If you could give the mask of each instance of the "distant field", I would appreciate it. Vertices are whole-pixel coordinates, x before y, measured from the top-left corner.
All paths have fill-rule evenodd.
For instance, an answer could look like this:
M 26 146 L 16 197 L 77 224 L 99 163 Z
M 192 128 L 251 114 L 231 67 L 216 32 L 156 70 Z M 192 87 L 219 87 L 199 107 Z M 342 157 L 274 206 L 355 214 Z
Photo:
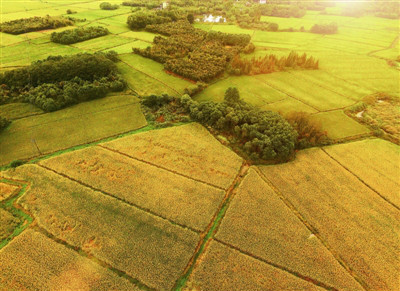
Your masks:
M 181 224 L 201 231 L 205 229 L 210 219 L 223 199 L 224 191 L 172 173 L 163 169 L 136 160 L 100 147 L 93 147 L 73 152 L 39 162 L 43 165 L 95 188 L 99 188 L 123 200 L 134 204 Z
M 333 146 L 323 148 L 327 153 L 337 160 L 371 187 L 400 208 L 400 198 L 396 189 L 400 189 L 400 184 L 399 180 L 400 172 L 400 147 L 387 141 L 379 139 L 369 139 L 361 141 Z
M 138 291 L 140 289 L 111 271 L 101 267 L 89 259 L 81 256 L 76 252 L 51 240 L 41 233 L 32 230 L 28 230 L 16 238 L 0 252 L 1 269 L 0 276 L 0 290 L 55 290 L 61 287 L 65 290 L 93 290 L 101 291 L 111 290 Z
M 67 148 L 73 146 L 90 142 L 136 129 L 146 125 L 146 121 L 140 109 L 140 106 L 136 97 L 125 95 L 111 96 L 89 102 L 82 103 L 69 108 L 50 113 L 32 116 L 13 121 L 9 127 L 0 134 L 0 165 L 6 164 L 16 159 L 25 159 Z
M 288 200 L 307 222 L 317 231 L 319 235 L 328 245 L 354 272 L 370 290 L 396 290 L 398 283 L 397 277 L 399 273 L 398 238 L 397 234 L 400 230 L 400 215 L 398 210 L 361 182 L 354 176 L 320 149 L 310 149 L 298 153 L 295 161 L 280 165 L 258 167 L 284 198 Z M 361 167 L 368 168 L 373 161 L 380 161 L 370 154 L 368 158 L 361 158 L 363 165 L 356 163 L 350 168 Z M 364 176 L 366 183 L 375 179 L 379 172 L 373 171 L 374 165 L 371 170 L 366 170 L 369 176 Z M 361 157 L 372 148 L 367 146 L 364 150 L 360 144 L 357 148 L 349 146 Z M 394 157 L 386 156 L 386 160 Z M 338 145 L 340 151 L 342 146 Z
M 242 159 L 218 141 L 203 127 L 195 122 L 187 125 L 142 133 L 129 136 L 113 141 L 102 144 L 105 147 L 133 157 L 165 168 L 201 181 L 223 188 L 228 188 L 236 175 L 242 163 Z
M 194 271 L 190 278 L 185 291 L 198 290 L 216 291 L 225 290 L 245 291 L 252 290 L 301 290 L 320 291 L 325 290 L 313 284 L 299 278 L 287 272 L 280 270 L 228 247 L 212 240 L 200 263 Z
M 169 290 L 178 278 L 188 262 L 197 244 L 199 234 L 173 224 L 165 220 L 98 192 L 35 165 L 26 165 L 18 168 L 14 171 L 3 173 L 6 177 L 10 175 L 32 183 L 26 194 L 17 201 L 26 208 L 37 219 L 38 225 L 56 237 L 65 241 L 72 246 L 77 247 L 135 278 L 149 286 L 161 290 Z
M 255 169 L 251 169 L 239 187 L 235 196 L 225 216 L 215 237 L 220 240 L 263 259 L 329 285 L 340 290 L 363 290 L 359 284 L 346 272 L 315 236 L 313 236 L 310 232 L 286 206 L 266 183 L 260 178 Z

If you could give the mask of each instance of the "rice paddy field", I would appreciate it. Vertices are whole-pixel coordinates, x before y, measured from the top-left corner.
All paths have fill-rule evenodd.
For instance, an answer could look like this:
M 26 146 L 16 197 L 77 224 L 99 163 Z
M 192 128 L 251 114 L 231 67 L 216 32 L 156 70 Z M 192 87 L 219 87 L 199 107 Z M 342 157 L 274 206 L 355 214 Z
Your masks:
M 143 96 L 167 94 L 178 97 L 196 83 L 167 73 L 159 63 L 132 53 L 132 48 L 145 48 L 152 45 L 155 33 L 130 30 L 125 20 L 132 13 L 130 7 L 120 5 L 117 10 L 100 10 L 99 5 L 105 1 L 81 0 L 13 0 L 0 4 L 0 22 L 35 16 L 68 16 L 67 9 L 75 11 L 72 17 L 86 20 L 73 26 L 14 35 L 0 32 L 0 72 L 22 67 L 52 55 L 117 51 L 120 61 L 115 64 L 129 86 L 125 91 L 49 113 L 27 103 L 0 104 L 0 115 L 12 121 L 0 134 L 0 291 L 23 290 L 242 291 L 254 290 L 379 291 L 398 291 L 400 287 L 400 145 L 377 137 L 377 128 L 359 121 L 358 112 L 350 111 L 378 92 L 395 100 L 400 97 L 399 80 L 399 20 L 368 16 L 356 17 L 338 16 L 338 7 L 328 7 L 325 14 L 309 10 L 303 18 L 261 16 L 261 21 L 278 23 L 280 29 L 308 30 L 316 23 L 338 23 L 338 33 L 330 35 L 282 31 L 274 32 L 243 28 L 231 23 L 194 23 L 195 27 L 208 31 L 249 34 L 256 50 L 242 58 L 262 57 L 268 54 L 287 56 L 292 50 L 314 56 L 319 62 L 319 70 L 294 70 L 247 76 L 222 75 L 209 83 L 206 89 L 194 96 L 195 101 L 223 101 L 225 89 L 236 86 L 242 99 L 262 110 L 273 110 L 283 115 L 293 112 L 308 112 L 312 120 L 319 122 L 332 144 L 298 151 L 291 161 L 279 164 L 257 164 L 246 160 L 227 146 L 223 136 L 214 136 L 208 128 L 193 122 L 159 128 L 145 118 L 140 101 Z M 51 32 L 90 26 L 104 26 L 110 31 L 108 35 L 69 45 L 50 42 Z M 400 111 L 397 105 L 384 109 L 378 117 L 397 134 L 397 124 L 389 124 Z M 363 110 L 372 116 L 388 103 L 376 103 Z M 113 4 L 121 4 L 122 0 L 107 0 Z

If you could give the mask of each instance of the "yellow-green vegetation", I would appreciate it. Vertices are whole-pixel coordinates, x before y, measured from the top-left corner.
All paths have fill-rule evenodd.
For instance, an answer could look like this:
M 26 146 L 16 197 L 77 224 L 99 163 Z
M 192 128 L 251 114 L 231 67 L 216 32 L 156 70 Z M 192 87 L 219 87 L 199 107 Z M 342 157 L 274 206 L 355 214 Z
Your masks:
M 255 290 L 259 291 L 264 290 L 289 290 L 293 291 L 298 290 L 322 291 L 324 289 L 284 271 L 262 262 L 212 240 L 209 246 L 199 264 L 195 269 L 190 278 L 186 286 L 183 290 L 188 291 L 210 291 L 231 290 L 240 291 Z
M 92 147 L 85 149 L 68 153 L 40 162 L 43 165 L 83 183 L 102 190 L 126 201 L 142 207 L 178 223 L 201 231 L 205 229 L 210 219 L 216 211 L 224 196 L 224 191 L 173 173 L 157 167 L 100 147 Z
M 1 241 L 6 238 L 13 233 L 14 230 L 18 225 L 21 222 L 19 218 L 14 216 L 9 212 L 5 210 L 2 208 L 0 208 L 0 241 Z
M 360 286 L 335 259 L 332 255 L 324 246 L 300 221 L 261 178 L 253 168 L 249 172 L 240 185 L 229 207 L 217 233 L 216 238 L 255 256 L 303 275 L 339 290 L 363 290 Z
M 358 103 L 345 112 L 358 121 L 370 127 L 373 131 L 375 135 L 388 139 L 396 144 L 400 144 L 400 99 L 397 97 L 382 93 L 377 93 L 363 98 L 362 102 Z
M 89 259 L 81 256 L 75 251 L 68 248 L 52 240 L 41 233 L 32 230 L 28 230 L 14 239 L 10 244 L 0 251 L 1 270 L 0 275 L 0 290 L 22 290 L 26 291 L 35 290 L 91 290 L 101 291 L 112 290 L 139 291 L 140 289 L 128 281 L 109 270 L 100 266 Z
M 219 187 L 228 188 L 236 175 L 242 163 L 242 159 L 230 150 L 217 141 L 206 129 L 199 124 L 195 123 L 186 125 L 142 133 L 129 136 L 103 144 L 107 148 L 115 150 L 138 159 L 146 161 L 201 181 L 212 184 Z
M 347 137 L 355 136 L 368 135 L 371 131 L 365 126 L 360 124 L 348 116 L 341 110 L 337 110 L 335 111 L 323 112 L 312 115 L 311 118 L 315 120 L 321 124 L 323 130 L 327 132 L 328 137 L 334 140 L 338 140 L 343 139 Z
M 398 275 L 400 271 L 400 267 L 398 244 L 398 234 L 400 230 L 400 214 L 397 208 L 390 204 L 363 183 L 356 177 L 320 149 L 309 149 L 298 153 L 295 160 L 286 164 L 270 166 L 260 166 L 261 171 L 277 190 L 300 214 L 313 228 L 332 252 L 342 260 L 368 290 L 396 290 L 398 286 Z M 368 167 L 368 161 L 363 166 Z
M 35 106 L 31 104 L 27 103 L 9 103 L 11 104 L 0 105 L 0 116 L 1 116 L 10 120 L 22 118 L 27 117 L 34 115 L 42 114 L 43 112 L 42 110 Z
M 7 199 L 16 193 L 19 189 L 19 187 L 15 185 L 8 184 L 6 183 L 0 182 L 0 202 Z
M 330 146 L 323 149 L 345 167 L 380 194 L 400 208 L 400 198 L 396 189 L 400 189 L 400 183 L 399 179 L 400 173 L 400 146 L 394 144 L 384 140 L 378 139 L 366 139 L 368 140 L 359 141 L 345 144 Z
M 137 97 L 129 95 L 118 95 L 79 104 L 74 106 L 54 112 L 32 116 L 26 118 L 15 120 L 3 131 L 0 134 L 0 165 L 6 164 L 16 159 L 26 159 L 78 145 L 98 140 L 103 138 L 120 134 L 142 127 L 146 125 L 146 121 L 140 109 Z
M 124 272 L 150 287 L 160 290 L 170 290 L 187 264 L 195 249 L 200 236 L 196 233 L 122 202 L 70 180 L 36 165 L 25 165 L 3 173 L 6 178 L 13 178 L 26 181 L 32 184 L 24 195 L 17 201 L 31 213 L 36 220 L 38 225 L 54 236 L 109 264 L 113 267 Z

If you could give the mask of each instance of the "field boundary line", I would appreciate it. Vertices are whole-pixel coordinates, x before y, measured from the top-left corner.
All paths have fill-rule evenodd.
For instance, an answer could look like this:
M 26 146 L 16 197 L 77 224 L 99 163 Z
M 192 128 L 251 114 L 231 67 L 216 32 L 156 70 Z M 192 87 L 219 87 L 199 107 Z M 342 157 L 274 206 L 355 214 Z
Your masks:
M 378 195 L 381 198 L 395 208 L 400 211 L 400 207 L 396 205 L 387 198 L 385 197 L 376 190 L 366 182 L 353 172 L 347 167 L 332 156 L 322 147 L 321 150 L 332 160 L 337 163 L 343 168 L 355 177 L 363 184 L 368 188 Z
M 51 240 L 57 243 L 62 245 L 67 248 L 76 252 L 78 256 L 86 258 L 105 269 L 106 269 L 129 281 L 132 284 L 138 288 L 145 291 L 156 291 L 156 289 L 149 287 L 135 278 L 126 273 L 125 271 L 117 269 L 110 264 L 105 261 L 98 258 L 86 252 L 79 246 L 74 246 L 70 244 L 66 241 L 54 235 L 47 230 L 43 227 L 36 224 L 31 227 L 31 229 L 42 234 Z
M 103 195 L 110 197 L 122 203 L 138 209 L 139 210 L 145 212 L 145 213 L 162 219 L 172 224 L 191 231 L 195 233 L 199 233 L 200 231 L 188 226 L 182 224 L 171 220 L 163 216 L 156 213 L 151 210 L 144 207 L 138 205 L 132 202 L 127 201 L 124 199 L 119 197 L 100 189 L 96 188 L 81 181 L 59 172 L 53 169 L 39 163 L 36 165 L 46 170 L 54 173 L 64 178 L 74 182 L 86 188 L 88 188 Z
M 172 173 L 183 177 L 206 185 L 217 189 L 219 190 L 226 191 L 226 189 L 216 185 L 194 178 L 178 172 L 174 170 L 169 169 L 163 166 L 158 165 L 138 158 L 119 151 L 108 147 L 104 145 L 98 144 L 97 146 L 112 152 L 129 158 L 146 164 L 160 169 L 165 170 Z
M 251 253 L 243 250 L 229 243 L 223 241 L 217 238 L 212 238 L 216 241 L 227 247 L 235 250 L 243 254 L 256 260 L 271 266 L 275 268 L 290 274 L 301 280 L 311 283 L 315 285 L 323 288 L 330 291 L 339 291 L 338 289 L 334 287 L 312 278 L 301 274 L 301 273 L 294 271 L 286 267 L 272 262 Z
M 262 180 L 269 186 L 270 186 L 273 191 L 283 202 L 289 209 L 300 221 L 322 244 L 334 258 L 349 274 L 364 290 L 368 290 L 367 286 L 362 279 L 358 277 L 358 276 L 355 272 L 351 267 L 347 265 L 346 261 L 342 259 L 340 255 L 333 250 L 326 241 L 322 238 L 317 229 L 308 222 L 296 208 L 279 190 L 261 171 L 258 167 L 255 167 L 256 171 Z
M 181 95 L 181 93 L 180 93 L 176 90 L 168 85 L 162 81 L 149 74 L 145 73 L 145 72 L 138 69 L 134 67 L 128 63 L 123 60 L 119 60 L 123 63 L 129 67 L 149 77 L 157 81 L 173 91 L 179 95 Z
M 226 189 L 225 195 L 218 208 L 212 218 L 206 229 L 200 234 L 200 239 L 192 257 L 183 271 L 181 276 L 177 280 L 172 290 L 177 291 L 181 291 L 186 284 L 192 272 L 197 265 L 205 251 L 209 245 L 218 229 L 220 224 L 235 193 L 235 189 L 239 186 L 250 169 L 250 165 L 244 160 L 236 176 L 227 190 Z

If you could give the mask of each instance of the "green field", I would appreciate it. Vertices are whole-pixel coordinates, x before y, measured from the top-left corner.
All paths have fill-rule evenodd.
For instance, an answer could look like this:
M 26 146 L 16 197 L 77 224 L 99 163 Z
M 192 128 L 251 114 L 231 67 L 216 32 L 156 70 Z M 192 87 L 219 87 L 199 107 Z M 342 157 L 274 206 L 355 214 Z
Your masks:
M 50 113 L 35 115 L 14 120 L 8 128 L 0 133 L 0 164 L 3 165 L 17 159 L 26 159 L 78 145 L 83 144 L 130 131 L 142 127 L 146 125 L 146 121 L 140 110 L 140 106 L 136 97 L 124 95 L 106 97 L 98 100 L 82 103 L 69 108 Z

